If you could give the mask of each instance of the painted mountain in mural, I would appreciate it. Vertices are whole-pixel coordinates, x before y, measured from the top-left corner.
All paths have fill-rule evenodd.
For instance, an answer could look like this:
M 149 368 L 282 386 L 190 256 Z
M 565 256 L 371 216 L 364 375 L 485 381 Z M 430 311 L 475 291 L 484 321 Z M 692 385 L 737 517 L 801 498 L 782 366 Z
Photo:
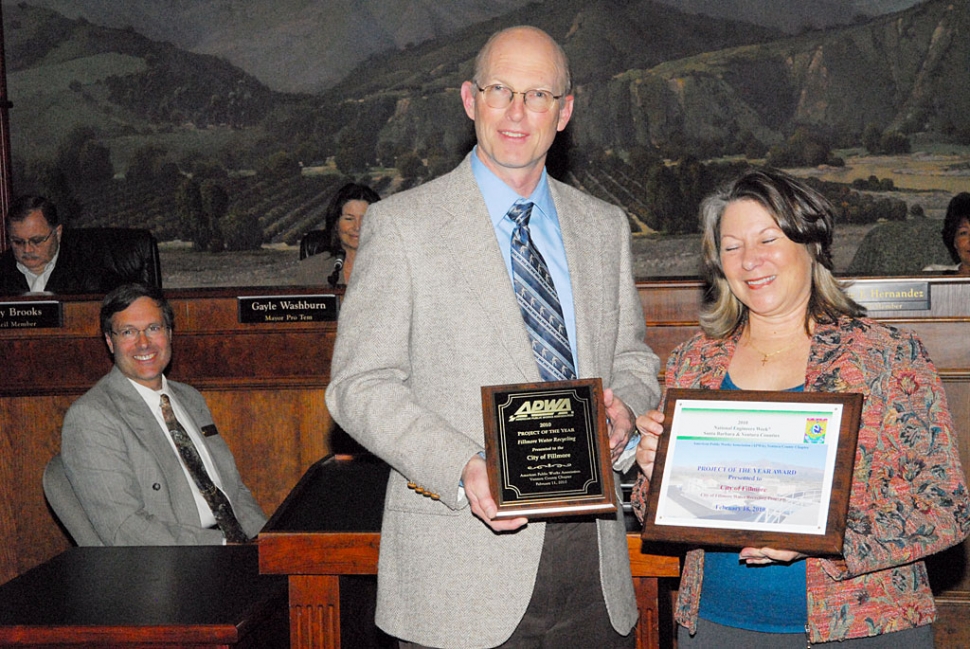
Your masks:
M 173 214 L 178 186 L 188 178 L 223 188 L 230 212 L 256 217 L 263 242 L 291 243 L 318 223 L 323 204 L 341 175 L 366 178 L 382 191 L 396 191 L 446 171 L 468 150 L 473 134 L 458 97 L 458 88 L 470 75 L 474 56 L 491 32 L 522 23 L 541 26 L 562 43 L 572 62 L 577 110 L 551 161 L 553 174 L 627 209 L 633 232 L 688 233 L 694 228 L 697 201 L 727 170 L 704 171 L 698 165 L 727 156 L 761 158 L 773 148 L 805 133 L 822 142 L 820 163 L 829 161 L 829 149 L 860 146 L 866 130 L 897 131 L 903 140 L 970 142 L 965 91 L 966 34 L 969 10 L 965 3 L 932 0 L 906 10 L 831 29 L 790 35 L 775 29 L 688 13 L 650 0 L 564 0 L 529 4 L 430 40 L 372 55 L 339 82 L 321 93 L 280 93 L 221 57 L 194 53 L 127 28 L 111 28 L 23 3 L 3 4 L 15 177 L 46 187 L 58 180 L 64 204 L 75 204 L 78 224 L 118 223 L 152 228 L 162 240 L 183 236 Z M 852 212 L 850 223 L 907 214 L 902 202 L 892 208 Z
M 414 44 L 441 37 L 527 4 L 530 0 L 322 0 L 51 0 L 28 0 L 29 4 L 54 10 L 71 19 L 82 18 L 94 24 L 120 29 L 129 28 L 154 40 L 168 42 L 188 52 L 218 56 L 247 72 L 274 90 L 292 92 L 319 92 L 342 78 L 361 61 L 376 53 L 399 50 Z M 15 5 L 11 0 L 4 0 L 4 7 Z
M 532 5 L 491 22 L 489 28 L 525 21 L 542 27 L 561 40 L 575 67 L 577 109 L 568 132 L 575 147 L 588 150 L 658 148 L 663 152 L 691 150 L 702 156 L 742 153 L 753 140 L 766 148 L 785 139 L 804 126 L 837 146 L 858 146 L 866 126 L 970 143 L 970 115 L 963 108 L 970 99 L 964 79 L 970 43 L 960 36 L 970 29 L 970 8 L 966 3 L 932 0 L 899 13 L 875 18 L 860 24 L 786 38 L 742 24 L 685 14 L 650 2 L 567 2 L 551 15 Z M 465 30 L 446 43 L 431 42 L 394 56 L 371 60 L 323 97 L 356 130 L 366 115 L 368 132 L 375 134 L 375 151 L 445 149 L 468 134 L 463 113 L 454 92 L 469 72 L 479 30 Z
M 807 0 L 790 2 L 775 0 L 659 0 L 664 3 L 689 13 L 698 13 L 714 17 L 734 19 L 779 29 L 791 33 L 798 33 L 810 29 L 819 29 L 861 21 L 871 17 L 902 10 L 917 4 L 922 0 Z
M 598 130 L 585 129 L 579 139 L 613 147 L 624 142 L 646 145 L 683 137 L 690 143 L 709 145 L 744 141 L 752 134 L 763 143 L 777 143 L 801 126 L 815 129 L 839 146 L 857 146 L 867 125 L 911 135 L 923 134 L 964 143 L 970 142 L 970 114 L 965 110 L 970 92 L 963 81 L 970 56 L 970 44 L 964 36 L 970 28 L 970 7 L 965 3 L 930 1 L 901 13 L 872 20 L 866 24 L 795 37 L 764 44 L 726 49 L 668 62 L 649 69 L 631 70 L 595 87 L 612 98 L 609 103 L 590 99 L 590 110 L 597 116 Z
M 28 0 L 31 5 L 52 9 L 71 19 L 82 18 L 94 24 L 123 29 L 128 27 L 149 38 L 170 43 L 189 52 L 219 56 L 254 76 L 271 89 L 283 91 L 318 92 L 332 86 L 363 60 L 375 54 L 392 52 L 449 34 L 531 4 L 547 4 L 546 11 L 559 10 L 559 2 L 527 0 L 301 0 L 127 0 Z M 906 8 L 919 0 L 660 0 L 664 4 L 685 12 L 741 21 L 795 33 L 808 28 L 823 28 Z M 5 7 L 21 0 L 4 0 Z M 623 14 L 621 1 L 616 11 Z

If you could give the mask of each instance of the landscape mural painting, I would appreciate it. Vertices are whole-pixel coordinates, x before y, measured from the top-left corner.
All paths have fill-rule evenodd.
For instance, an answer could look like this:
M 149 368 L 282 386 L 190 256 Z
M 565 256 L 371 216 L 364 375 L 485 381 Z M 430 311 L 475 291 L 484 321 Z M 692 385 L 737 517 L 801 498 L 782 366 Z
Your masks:
M 698 275 L 697 207 L 702 197 L 748 164 L 770 164 L 810 180 L 832 200 L 839 212 L 835 251 L 836 271 L 854 275 L 919 273 L 927 263 L 950 263 L 939 234 L 949 198 L 970 188 L 970 88 L 966 81 L 970 49 L 970 6 L 951 0 L 723 0 L 560 0 L 554 1 L 254 0 L 128 0 L 112 4 L 95 0 L 2 1 L 14 193 L 42 193 L 55 201 L 71 227 L 113 226 L 150 228 L 160 243 L 165 288 L 291 284 L 302 235 L 322 226 L 324 208 L 333 192 L 349 179 L 367 183 L 384 196 L 427 181 L 453 168 L 473 145 L 473 128 L 462 109 L 457 89 L 471 74 L 474 55 L 492 32 L 516 24 L 538 25 L 562 43 L 571 60 L 577 110 L 549 157 L 553 176 L 626 209 L 632 233 L 638 278 Z M 880 255 L 857 255 L 876 231 Z

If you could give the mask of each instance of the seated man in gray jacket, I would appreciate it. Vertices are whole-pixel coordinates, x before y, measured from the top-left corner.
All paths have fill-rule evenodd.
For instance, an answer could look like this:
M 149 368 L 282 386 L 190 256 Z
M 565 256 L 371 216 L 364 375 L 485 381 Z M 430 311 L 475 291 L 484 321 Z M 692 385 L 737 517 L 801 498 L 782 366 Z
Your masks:
M 110 292 L 104 299 L 100 315 L 102 332 L 115 364 L 113 369 L 69 408 L 63 425 L 61 452 L 67 476 L 104 545 L 199 545 L 247 542 L 257 534 L 267 519 L 241 478 L 229 448 L 219 434 L 202 395 L 191 386 L 167 380 L 163 373 L 170 361 L 174 319 L 173 311 L 159 289 L 129 283 Z

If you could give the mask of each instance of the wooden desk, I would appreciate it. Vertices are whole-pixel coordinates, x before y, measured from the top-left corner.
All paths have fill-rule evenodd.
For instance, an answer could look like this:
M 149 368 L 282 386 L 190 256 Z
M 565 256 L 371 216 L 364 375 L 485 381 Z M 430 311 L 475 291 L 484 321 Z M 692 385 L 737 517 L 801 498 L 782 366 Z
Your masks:
M 165 547 L 88 547 L 71 549 L 0 586 L 0 646 L 95 646 L 171 648 L 177 647 L 269 649 L 287 647 L 286 583 L 283 578 L 258 575 L 257 547 L 251 546 Z
M 372 456 L 337 456 L 326 457 L 312 466 L 277 511 L 258 537 L 260 573 L 289 575 L 290 633 L 292 649 L 340 649 L 340 575 L 376 574 L 384 496 L 389 466 Z M 636 631 L 639 649 L 651 649 L 659 646 L 658 578 L 679 576 L 679 558 L 672 556 L 642 555 L 639 534 L 631 533 L 628 539 L 635 588 L 641 619 Z

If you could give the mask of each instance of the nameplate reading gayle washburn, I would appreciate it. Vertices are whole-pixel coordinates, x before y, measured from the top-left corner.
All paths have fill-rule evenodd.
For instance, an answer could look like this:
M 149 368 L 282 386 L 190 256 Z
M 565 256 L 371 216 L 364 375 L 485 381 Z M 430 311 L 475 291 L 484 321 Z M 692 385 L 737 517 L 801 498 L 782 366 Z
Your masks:
M 56 301 L 25 301 L 0 303 L 0 329 L 53 328 L 58 328 L 62 326 L 62 310 L 61 303 Z
M 908 311 L 927 310 L 931 309 L 929 281 L 865 280 L 854 280 L 853 284 L 847 288 L 847 294 L 854 300 L 871 311 Z
M 604 514 L 617 511 L 601 380 L 597 378 L 574 381 L 490 386 L 482 387 L 487 469 L 491 493 L 497 505 L 496 518 L 528 517 L 535 518 Z
M 335 294 L 315 295 L 269 296 L 247 296 L 238 298 L 239 322 L 246 324 L 279 323 L 303 323 L 337 321 L 338 300 Z

